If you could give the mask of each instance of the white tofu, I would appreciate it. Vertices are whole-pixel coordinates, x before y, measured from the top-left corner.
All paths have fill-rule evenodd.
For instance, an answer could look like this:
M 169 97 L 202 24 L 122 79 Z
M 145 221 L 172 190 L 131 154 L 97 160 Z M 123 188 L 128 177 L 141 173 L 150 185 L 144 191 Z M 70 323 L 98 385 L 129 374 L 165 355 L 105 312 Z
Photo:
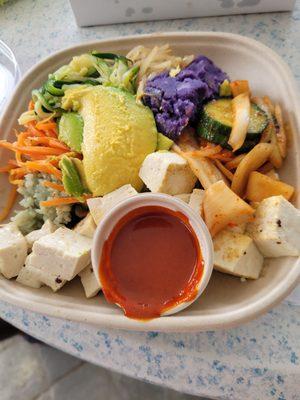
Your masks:
M 17 278 L 17 282 L 30 287 L 35 288 L 39 288 L 44 285 L 48 286 L 55 292 L 62 288 L 65 284 L 67 280 L 63 280 L 58 276 L 53 274 L 48 271 L 43 271 L 40 269 L 31 266 L 31 255 L 29 255 L 26 260 L 26 264 L 21 270 Z
M 104 215 L 108 212 L 120 202 L 133 196 L 138 194 L 138 192 L 129 184 L 128 184 L 119 188 L 114 191 L 103 196 L 102 201 L 103 199 L 102 209 L 103 207 L 103 215 Z
M 54 232 L 58 229 L 58 226 L 54 224 L 51 220 L 47 220 L 40 229 L 36 230 L 33 231 L 26 235 L 26 239 L 28 244 L 28 247 L 31 251 L 34 242 L 44 236 Z
M 205 192 L 203 189 L 194 189 L 190 197 L 189 204 L 189 206 L 201 216 L 203 212 L 203 200 Z
M 119 188 L 112 192 L 107 194 L 101 198 L 88 199 L 87 202 L 90 211 L 97 226 L 106 213 L 107 213 L 120 202 L 133 196 L 138 194 L 136 190 L 129 184 L 128 184 Z
M 79 275 L 87 298 L 91 298 L 97 295 L 97 293 L 101 290 L 101 286 L 100 286 L 94 273 L 91 265 L 90 265 L 84 269 Z
M 87 204 L 91 215 L 94 221 L 95 225 L 97 225 L 100 221 L 102 219 L 103 213 L 102 208 L 102 204 L 103 202 L 102 197 L 98 197 L 96 198 L 91 198 L 87 200 Z
M 25 238 L 14 223 L 10 223 L 5 225 L 0 226 L 0 273 L 4 275 L 8 279 L 16 277 L 23 266 L 27 255 L 28 248 L 27 243 Z
M 219 271 L 241 277 L 253 279 L 257 279 L 259 276 L 263 265 L 264 259 L 258 250 L 253 240 L 249 236 L 224 230 L 215 236 L 213 240 L 214 250 L 214 268 Z
M 91 259 L 90 255 L 92 242 L 92 239 L 89 238 L 71 230 L 63 227 L 58 229 L 54 233 L 44 236 L 33 244 L 33 251 L 31 255 L 30 262 L 31 266 L 47 272 L 51 271 L 52 274 L 58 276 L 63 280 L 71 280 L 88 265 L 90 264 Z
M 96 228 L 96 225 L 92 216 L 90 212 L 85 218 L 84 218 L 75 226 L 74 231 L 84 236 L 86 236 L 90 238 L 93 238 Z
M 174 195 L 185 193 L 190 193 L 194 187 L 197 179 L 196 177 L 190 168 L 186 160 L 178 154 L 170 152 L 156 152 L 148 155 L 145 159 L 139 171 L 139 176 L 150 190 L 155 193 L 164 193 Z
M 184 193 L 182 194 L 174 195 L 173 197 L 177 198 L 181 200 L 186 203 L 189 203 L 191 195 L 190 193 Z
M 291 203 L 282 196 L 272 196 L 262 201 L 256 210 L 254 221 L 247 225 L 247 232 L 252 237 L 260 251 L 265 257 L 298 256 L 300 255 L 300 210 L 296 209 Z
M 32 267 L 22 267 L 17 277 L 16 281 L 21 284 L 29 287 L 38 289 L 42 287 L 42 282 L 37 278 L 35 274 L 32 273 L 31 268 Z M 36 270 L 38 269 L 33 269 Z

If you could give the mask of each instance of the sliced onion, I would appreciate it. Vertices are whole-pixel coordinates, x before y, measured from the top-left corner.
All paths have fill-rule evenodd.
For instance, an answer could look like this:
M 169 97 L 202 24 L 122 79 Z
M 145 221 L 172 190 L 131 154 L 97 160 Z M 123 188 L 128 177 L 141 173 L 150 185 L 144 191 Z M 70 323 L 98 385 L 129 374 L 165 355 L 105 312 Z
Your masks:
M 249 123 L 250 119 L 250 101 L 248 93 L 242 93 L 234 98 L 232 101 L 232 105 L 234 116 L 233 124 L 231 132 L 228 143 L 232 147 L 233 151 L 238 150 L 243 144 L 245 140 L 247 133 Z

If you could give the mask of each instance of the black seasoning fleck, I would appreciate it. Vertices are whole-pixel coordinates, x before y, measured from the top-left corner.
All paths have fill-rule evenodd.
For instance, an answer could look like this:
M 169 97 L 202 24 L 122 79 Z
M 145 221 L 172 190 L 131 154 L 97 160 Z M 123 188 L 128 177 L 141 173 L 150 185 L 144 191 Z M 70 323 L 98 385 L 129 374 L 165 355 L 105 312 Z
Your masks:
M 55 282 L 59 284 L 63 282 L 62 281 L 58 276 L 55 280 Z
M 90 268 L 90 272 L 93 273 L 93 268 Z
M 275 222 L 277 223 L 278 227 L 282 227 L 281 220 L 279 219 Z
M 246 255 L 247 253 L 245 250 L 243 254 Z
M 260 229 L 259 232 L 262 233 L 263 231 L 263 229 Z
M 281 244 L 281 241 L 278 241 L 275 243 L 280 244 Z

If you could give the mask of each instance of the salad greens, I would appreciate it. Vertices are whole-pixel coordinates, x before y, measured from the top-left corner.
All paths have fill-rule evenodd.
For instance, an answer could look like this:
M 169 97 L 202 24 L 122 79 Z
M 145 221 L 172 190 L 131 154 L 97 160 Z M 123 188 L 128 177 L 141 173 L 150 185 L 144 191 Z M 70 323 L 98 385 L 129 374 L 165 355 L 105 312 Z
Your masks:
M 41 88 L 32 92 L 32 99 L 34 103 L 34 110 L 39 119 L 43 119 L 50 116 L 59 117 L 62 113 L 61 100 L 65 93 L 65 90 L 71 87 L 75 87 L 85 85 L 91 86 L 100 85 L 116 87 L 134 94 L 136 93 L 136 81 L 139 70 L 138 66 L 132 64 L 130 60 L 123 56 L 110 53 L 101 53 L 94 51 L 93 52 L 79 56 L 73 58 L 69 64 L 63 66 L 53 73 L 49 75 L 48 79 Z M 24 118 L 28 119 L 28 114 L 33 117 L 32 112 L 28 111 L 20 119 L 21 124 Z

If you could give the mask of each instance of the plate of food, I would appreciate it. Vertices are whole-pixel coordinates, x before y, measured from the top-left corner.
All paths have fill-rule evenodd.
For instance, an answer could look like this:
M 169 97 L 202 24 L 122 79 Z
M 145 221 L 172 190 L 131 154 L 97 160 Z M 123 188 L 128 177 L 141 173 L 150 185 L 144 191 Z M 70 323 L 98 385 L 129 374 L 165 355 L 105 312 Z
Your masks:
M 299 282 L 300 273 L 299 148 L 299 104 L 296 84 L 288 67 L 271 49 L 251 39 L 227 33 L 196 33 L 191 32 L 133 36 L 81 44 L 54 54 L 37 64 L 23 77 L 2 116 L 0 123 L 1 188 L 0 267 L 0 299 L 43 314 L 110 327 L 137 330 L 180 331 L 203 330 L 230 327 L 255 318 L 282 300 Z

